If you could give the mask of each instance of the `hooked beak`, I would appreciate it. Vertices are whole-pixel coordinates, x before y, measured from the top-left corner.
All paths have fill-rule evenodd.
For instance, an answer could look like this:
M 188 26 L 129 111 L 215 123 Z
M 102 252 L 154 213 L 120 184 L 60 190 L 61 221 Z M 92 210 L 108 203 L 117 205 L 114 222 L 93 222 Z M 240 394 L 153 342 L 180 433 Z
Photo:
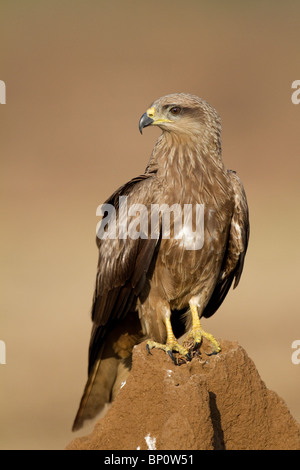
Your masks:
M 154 122 L 154 119 L 153 119 L 145 112 L 140 119 L 139 124 L 139 130 L 142 135 L 142 129 L 150 125 Z

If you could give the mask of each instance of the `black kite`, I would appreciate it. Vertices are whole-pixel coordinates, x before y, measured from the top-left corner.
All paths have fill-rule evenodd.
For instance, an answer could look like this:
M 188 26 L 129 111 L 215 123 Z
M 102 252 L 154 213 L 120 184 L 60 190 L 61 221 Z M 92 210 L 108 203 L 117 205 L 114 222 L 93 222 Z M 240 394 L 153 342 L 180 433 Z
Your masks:
M 222 303 L 233 282 L 236 288 L 241 277 L 249 236 L 248 206 L 242 183 L 234 171 L 227 170 L 222 161 L 220 136 L 221 130 L 220 118 L 212 106 L 196 96 L 182 93 L 168 95 L 156 100 L 141 118 L 139 125 L 140 131 L 150 125 L 160 126 L 162 132 L 155 146 L 144 174 L 131 180 L 116 191 L 106 202 L 113 207 L 118 218 L 120 214 L 120 196 L 126 197 L 127 205 L 141 204 L 150 210 L 155 205 L 179 206 L 183 210 L 186 205 L 205 208 L 202 214 L 204 231 L 201 249 L 194 249 L 186 243 L 194 232 L 195 220 L 188 230 L 181 231 L 182 237 L 175 237 L 175 213 L 169 238 L 164 237 L 161 212 L 159 217 L 156 237 L 147 236 L 97 239 L 99 259 L 92 311 L 93 326 L 90 343 L 89 354 L 88 380 L 72 430 L 80 429 L 85 419 L 93 418 L 106 403 L 113 399 L 130 367 L 132 347 L 144 338 L 148 339 L 147 345 L 149 352 L 154 347 L 163 349 L 174 359 L 173 352 L 177 352 L 189 359 L 189 351 L 175 339 L 189 328 L 184 322 L 182 331 L 182 313 L 188 311 L 191 322 L 189 332 L 194 348 L 200 345 L 203 336 L 211 342 L 213 354 L 220 352 L 220 346 L 213 336 L 203 331 L 199 318 L 212 316 Z M 147 223 L 151 223 L 150 214 Z

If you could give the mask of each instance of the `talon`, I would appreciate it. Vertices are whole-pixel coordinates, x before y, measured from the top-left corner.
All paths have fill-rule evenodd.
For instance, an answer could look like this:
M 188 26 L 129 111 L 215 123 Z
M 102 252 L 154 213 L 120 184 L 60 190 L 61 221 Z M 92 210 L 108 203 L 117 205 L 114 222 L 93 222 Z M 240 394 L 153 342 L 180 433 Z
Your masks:
M 218 352 L 214 350 L 211 352 L 204 351 L 204 353 L 208 356 L 217 355 L 218 353 Z
M 193 360 L 192 359 L 191 355 L 189 354 L 191 353 L 187 353 L 185 356 L 185 358 L 189 361 Z
M 221 351 L 221 348 L 218 344 L 218 347 L 214 349 L 213 350 L 212 352 L 208 352 L 204 351 L 204 352 L 207 356 L 211 356 L 216 355 Z
M 152 354 L 150 350 L 149 344 L 147 342 L 146 347 L 146 349 L 148 353 L 148 354 L 152 355 Z
M 176 362 L 173 354 L 171 350 L 167 350 L 168 355 L 169 355 L 172 360 L 172 361 L 176 366 Z

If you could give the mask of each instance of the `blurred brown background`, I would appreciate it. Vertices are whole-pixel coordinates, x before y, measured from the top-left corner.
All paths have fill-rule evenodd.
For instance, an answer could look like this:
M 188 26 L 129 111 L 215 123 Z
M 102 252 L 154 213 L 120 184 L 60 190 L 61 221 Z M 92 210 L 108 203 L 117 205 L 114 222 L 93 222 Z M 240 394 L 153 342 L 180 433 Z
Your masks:
M 6 82 L 8 104 L 0 106 L 1 192 L 1 304 L 0 337 L 7 346 L 7 365 L 0 365 L 0 445 L 2 449 L 63 449 L 73 436 L 70 431 L 86 377 L 88 344 L 91 325 L 89 315 L 96 271 L 97 253 L 95 242 L 96 208 L 121 184 L 144 171 L 159 129 L 147 129 L 141 137 L 138 131 L 138 120 L 151 102 L 164 94 L 183 91 L 198 94 L 216 107 L 223 121 L 223 157 L 227 167 L 237 170 L 247 191 L 251 218 L 251 238 L 242 281 L 237 290 L 230 293 L 220 311 L 203 325 L 217 337 L 239 341 L 254 361 L 266 385 L 283 397 L 296 419 L 300 421 L 300 367 L 291 363 L 292 341 L 300 339 L 299 292 L 299 233 L 300 105 L 291 104 L 292 82 L 300 78 L 299 48 L 300 38 L 299 20 L 300 4 L 295 1 L 206 1 L 186 0 L 118 1 L 114 0 L 6 1 L 0 2 L 0 79 Z

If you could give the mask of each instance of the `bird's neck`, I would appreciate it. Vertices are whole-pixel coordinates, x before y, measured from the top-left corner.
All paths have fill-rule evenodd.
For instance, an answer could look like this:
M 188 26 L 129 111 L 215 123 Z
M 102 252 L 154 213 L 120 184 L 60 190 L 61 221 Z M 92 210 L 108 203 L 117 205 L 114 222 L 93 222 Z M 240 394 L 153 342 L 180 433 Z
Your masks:
M 155 172 L 159 178 L 171 178 L 180 177 L 186 175 L 190 177 L 192 174 L 205 171 L 208 165 L 220 170 L 224 170 L 224 165 L 222 160 L 220 139 L 217 135 L 214 139 L 211 135 L 181 135 L 169 132 L 163 132 L 156 143 L 152 152 L 150 160 L 146 170 L 147 173 Z

